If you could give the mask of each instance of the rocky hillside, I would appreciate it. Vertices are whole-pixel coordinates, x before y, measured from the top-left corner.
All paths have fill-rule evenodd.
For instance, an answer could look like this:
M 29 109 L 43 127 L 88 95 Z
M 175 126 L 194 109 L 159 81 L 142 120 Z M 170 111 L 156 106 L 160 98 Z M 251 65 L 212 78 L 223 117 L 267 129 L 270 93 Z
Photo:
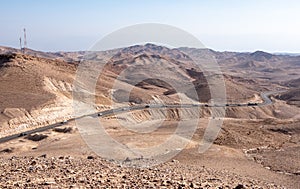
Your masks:
M 16 130 L 20 131 L 39 126 L 60 121 L 70 117 L 72 113 L 71 106 L 71 96 L 73 76 L 76 68 L 75 64 L 70 64 L 63 61 L 53 60 L 27 55 L 16 54 L 5 54 L 0 56 L 0 102 L 1 100 L 0 107 L 1 113 L 0 115 L 1 131 L 8 134 Z
M 244 178 L 226 171 L 217 171 L 213 169 L 203 167 L 201 168 L 179 164 L 176 160 L 156 167 L 136 169 L 119 166 L 92 156 L 89 156 L 85 159 L 61 156 L 61 157 L 48 158 L 44 156 L 42 157 L 13 157 L 8 159 L 2 158 L 0 160 L 2 166 L 0 172 L 2 176 L 0 180 L 0 187 L 22 188 L 27 187 L 59 187 L 57 188 L 73 187 L 77 188 L 82 187 L 113 187 L 152 188 L 170 187 L 175 188 L 207 188 L 211 187 L 216 188 L 275 188 L 280 186 L 258 179 Z M 47 172 L 47 176 L 41 173 Z
M 113 51 L 108 51 L 106 56 L 110 57 L 105 71 L 106 75 L 113 76 L 118 79 L 121 85 L 131 84 L 136 86 L 137 90 L 130 93 L 138 99 L 132 101 L 136 103 L 145 101 L 143 99 L 139 99 L 139 94 L 146 96 L 146 100 L 155 100 L 150 96 L 160 96 L 161 98 L 165 98 L 170 102 L 178 101 L 178 97 L 176 97 L 179 93 L 192 100 L 198 100 L 201 102 L 208 102 L 211 97 L 208 84 L 207 77 L 219 77 L 217 76 L 206 76 L 201 68 L 197 66 L 189 56 L 185 52 L 178 49 L 171 49 L 151 44 L 144 45 L 138 45 L 122 49 L 118 49 Z M 226 85 L 227 100 L 232 101 L 246 101 L 255 97 L 254 94 L 260 94 L 255 86 L 256 82 L 250 79 L 243 79 L 240 77 L 235 77 L 224 74 L 224 81 Z M 121 96 L 125 96 L 122 95 L 131 91 L 122 90 L 118 90 L 114 95 L 117 101 L 122 102 Z M 196 90 L 197 96 L 192 95 L 192 90 Z M 183 91 L 177 91 L 179 87 Z M 163 82 L 164 79 L 170 83 Z M 214 80 L 214 78 L 209 78 L 210 80 Z M 141 81 L 137 83 L 133 83 L 136 81 Z M 144 80 L 142 78 L 150 78 Z M 178 88 L 174 90 L 174 86 Z M 119 77 L 122 72 L 121 78 Z M 207 56 L 205 53 L 203 56 Z
M 292 89 L 282 94 L 276 96 L 277 98 L 282 100 L 287 101 L 288 104 L 295 105 L 299 107 L 300 107 L 300 88 L 294 88 L 296 89 Z
M 281 56 L 271 55 L 262 52 L 250 53 L 243 53 L 217 52 L 205 49 L 190 49 L 186 48 L 172 49 L 151 44 L 146 44 L 100 52 L 89 53 L 85 56 L 83 52 L 67 52 L 47 53 L 26 49 L 26 54 L 20 54 L 19 50 L 4 47 L 0 47 L 0 111 L 1 135 L 5 135 L 56 122 L 72 117 L 72 91 L 74 79 L 79 59 L 83 58 L 97 69 L 98 61 L 106 64 L 102 73 L 97 81 L 95 98 L 98 109 L 110 109 L 112 105 L 121 105 L 151 103 L 179 103 L 180 99 L 187 103 L 208 102 L 211 97 L 207 77 L 202 70 L 195 66 L 192 60 L 187 54 L 209 56 L 213 57 L 219 61 L 224 72 L 224 79 L 226 87 L 227 100 L 232 103 L 255 101 L 261 101 L 259 95 L 261 91 L 270 90 L 274 87 L 282 87 L 277 83 L 263 82 L 250 74 L 246 74 L 248 78 L 244 77 L 245 73 L 255 73 L 262 69 L 252 69 L 241 66 L 248 61 L 256 61 L 265 68 L 269 65 L 274 68 L 284 61 L 288 62 L 281 67 L 289 69 L 293 64 L 295 66 L 294 73 L 298 67 L 298 57 Z M 238 111 L 234 109 L 226 114 L 230 117 L 238 117 L 254 110 Z M 262 114 L 247 114 L 253 117 L 266 117 L 274 115 L 274 112 L 264 110 Z M 191 94 L 195 88 L 196 95 Z M 219 77 L 217 74 L 208 77 Z M 180 90 L 173 88 L 178 85 Z M 274 71 L 273 75 L 279 76 Z M 170 82 L 164 82 L 164 78 Z

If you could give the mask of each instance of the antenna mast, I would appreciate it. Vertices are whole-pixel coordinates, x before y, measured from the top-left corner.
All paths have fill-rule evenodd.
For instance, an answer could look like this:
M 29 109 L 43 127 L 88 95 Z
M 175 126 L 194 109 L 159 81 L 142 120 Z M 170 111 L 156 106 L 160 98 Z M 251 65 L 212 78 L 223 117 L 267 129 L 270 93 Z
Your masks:
M 20 36 L 19 41 L 20 45 L 20 49 L 22 52 L 22 40 Z
M 27 47 L 27 43 L 26 34 L 26 29 L 25 28 L 23 29 L 24 33 L 24 47 L 23 45 L 24 51 L 24 55 L 25 53 L 25 51 Z

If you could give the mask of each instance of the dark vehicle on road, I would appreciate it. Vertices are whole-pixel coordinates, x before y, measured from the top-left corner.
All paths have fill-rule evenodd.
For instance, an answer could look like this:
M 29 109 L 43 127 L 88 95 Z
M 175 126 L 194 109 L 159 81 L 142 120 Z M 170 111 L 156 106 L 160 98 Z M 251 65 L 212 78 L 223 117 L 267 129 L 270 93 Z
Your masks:
M 68 122 L 69 121 L 65 120 L 60 123 L 63 124 L 64 124 Z
M 27 133 L 23 132 L 24 133 L 20 133 L 18 137 L 22 137 L 27 135 Z
M 257 106 L 259 104 L 257 103 L 248 103 L 248 106 Z

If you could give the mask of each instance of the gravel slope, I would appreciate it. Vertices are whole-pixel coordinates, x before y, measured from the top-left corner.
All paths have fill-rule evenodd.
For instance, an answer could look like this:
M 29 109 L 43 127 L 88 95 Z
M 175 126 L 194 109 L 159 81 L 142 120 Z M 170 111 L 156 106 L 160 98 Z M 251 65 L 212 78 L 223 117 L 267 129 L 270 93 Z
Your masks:
M 131 168 L 118 165 L 112 163 L 93 156 L 88 156 L 84 158 L 66 156 L 54 157 L 48 157 L 46 155 L 38 157 L 21 157 L 1 158 L 0 181 L 0 188 L 23 188 L 27 187 L 34 188 L 108 188 L 283 188 L 283 187 L 255 179 L 246 178 L 224 171 L 217 171 L 211 168 L 190 166 L 184 165 L 175 160 L 156 167 L 148 168 Z

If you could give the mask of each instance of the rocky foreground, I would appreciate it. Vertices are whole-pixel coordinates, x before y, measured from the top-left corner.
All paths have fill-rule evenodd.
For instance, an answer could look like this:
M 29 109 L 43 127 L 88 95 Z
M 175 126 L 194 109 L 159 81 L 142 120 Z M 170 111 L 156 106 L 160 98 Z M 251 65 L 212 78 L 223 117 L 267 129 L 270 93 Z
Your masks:
M 171 161 L 155 167 L 147 168 L 133 168 L 115 164 L 97 157 L 89 156 L 84 158 L 80 157 L 60 156 L 62 157 L 49 157 L 44 155 L 37 157 L 11 157 L 9 158 L 1 157 L 0 160 L 1 165 L 0 170 L 0 188 L 91 188 L 221 188 L 234 188 L 238 189 L 247 188 L 282 188 L 282 187 L 260 180 L 246 178 L 224 171 L 217 171 L 209 168 L 184 165 L 176 160 Z

